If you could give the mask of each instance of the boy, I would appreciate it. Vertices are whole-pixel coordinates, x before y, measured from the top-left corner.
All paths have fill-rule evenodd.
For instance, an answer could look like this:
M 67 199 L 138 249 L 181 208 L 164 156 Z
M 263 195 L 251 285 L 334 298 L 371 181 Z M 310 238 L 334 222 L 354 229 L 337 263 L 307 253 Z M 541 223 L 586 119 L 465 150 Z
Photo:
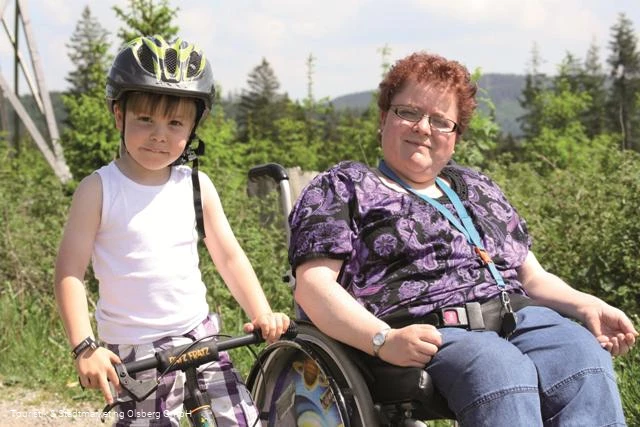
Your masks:
M 209 63 L 197 47 L 183 40 L 168 42 L 157 36 L 135 38 L 116 56 L 107 79 L 107 101 L 121 136 L 120 157 L 82 180 L 75 192 L 57 257 L 55 292 L 59 309 L 69 340 L 82 386 L 100 389 L 108 403 L 113 402 L 108 380 L 116 387 L 119 382 L 112 364 L 151 355 L 157 350 L 182 344 L 219 332 L 217 317 L 210 315 L 198 263 L 196 227 L 203 236 L 209 254 L 233 296 L 252 320 L 244 326 L 245 332 L 260 328 L 265 339 L 273 342 L 290 324 L 287 315 L 272 312 L 249 261 L 233 235 L 215 188 L 206 174 L 179 164 L 192 159 L 189 145 L 195 137 L 195 131 L 210 109 L 214 98 L 214 81 Z M 199 384 L 206 384 L 218 425 L 252 425 L 257 415 L 248 392 L 225 353 L 220 361 L 199 372 Z M 157 391 L 142 403 L 119 406 L 118 425 L 178 425 L 184 396 L 184 378 L 181 374 L 164 376 Z M 90 259 L 99 284 L 99 298 L 95 313 L 101 346 L 96 345 L 89 320 L 83 278 Z M 157 375 L 152 371 L 138 375 L 138 379 Z

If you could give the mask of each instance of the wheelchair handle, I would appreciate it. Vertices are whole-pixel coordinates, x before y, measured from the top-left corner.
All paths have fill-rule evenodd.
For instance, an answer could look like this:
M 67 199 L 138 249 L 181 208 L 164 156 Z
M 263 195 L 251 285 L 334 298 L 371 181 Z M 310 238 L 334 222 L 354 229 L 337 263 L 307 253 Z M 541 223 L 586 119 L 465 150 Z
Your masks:
M 286 233 L 286 241 L 290 242 L 291 233 L 288 221 L 287 219 L 292 208 L 292 200 L 291 191 L 288 173 L 282 165 L 275 163 L 268 163 L 253 167 L 249 170 L 248 175 L 250 181 L 256 182 L 265 177 L 271 178 L 278 186 L 281 198 L 281 206 L 284 217 L 284 226 Z
M 278 183 L 281 181 L 289 179 L 287 172 L 285 168 L 279 164 L 275 163 L 268 163 L 266 164 L 259 165 L 250 169 L 248 173 L 249 179 L 254 181 L 258 179 L 263 176 L 266 176 L 271 178 Z

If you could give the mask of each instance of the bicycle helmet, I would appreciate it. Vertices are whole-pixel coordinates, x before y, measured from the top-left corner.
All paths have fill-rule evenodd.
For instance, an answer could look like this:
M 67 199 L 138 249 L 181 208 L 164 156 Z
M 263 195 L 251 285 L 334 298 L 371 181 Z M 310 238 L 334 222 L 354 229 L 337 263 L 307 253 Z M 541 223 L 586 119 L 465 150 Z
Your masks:
M 125 93 L 132 91 L 150 92 L 171 95 L 192 97 L 202 101 L 202 111 L 197 124 L 203 120 L 212 107 L 215 95 L 214 79 L 210 65 L 201 49 L 195 45 L 179 38 L 167 42 L 163 37 L 155 35 L 138 37 L 129 42 L 117 55 L 108 74 L 106 86 L 106 97 L 109 109 L 113 113 L 114 102 L 119 100 Z

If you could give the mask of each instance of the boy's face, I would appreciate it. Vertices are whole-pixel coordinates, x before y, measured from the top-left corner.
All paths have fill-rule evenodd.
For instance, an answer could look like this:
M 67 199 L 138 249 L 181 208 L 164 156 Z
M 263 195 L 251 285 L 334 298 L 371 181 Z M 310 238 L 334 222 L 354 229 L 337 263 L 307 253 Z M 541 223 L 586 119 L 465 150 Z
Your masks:
M 124 139 L 127 152 L 144 169 L 155 171 L 165 168 L 178 159 L 184 150 L 195 123 L 196 111 L 196 106 L 194 102 L 185 98 L 172 102 L 168 97 L 162 97 L 154 103 L 147 97 L 132 96 L 126 103 L 126 115 L 124 115 L 118 103 L 114 107 L 116 126 L 120 131 L 124 130 Z

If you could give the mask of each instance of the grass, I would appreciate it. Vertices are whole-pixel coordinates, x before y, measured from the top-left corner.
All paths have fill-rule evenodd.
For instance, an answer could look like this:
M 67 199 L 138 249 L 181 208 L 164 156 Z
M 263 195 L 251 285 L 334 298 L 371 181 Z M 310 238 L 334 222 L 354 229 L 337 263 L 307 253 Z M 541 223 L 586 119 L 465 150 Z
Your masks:
M 11 292 L 11 288 L 7 285 L 0 295 L 0 352 L 4 361 L 0 366 L 0 379 L 5 386 L 15 386 L 35 390 L 40 390 L 57 395 L 69 402 L 78 401 L 93 401 L 92 393 L 83 393 L 77 382 L 77 377 L 62 326 L 55 308 L 52 295 L 50 299 L 16 295 Z

